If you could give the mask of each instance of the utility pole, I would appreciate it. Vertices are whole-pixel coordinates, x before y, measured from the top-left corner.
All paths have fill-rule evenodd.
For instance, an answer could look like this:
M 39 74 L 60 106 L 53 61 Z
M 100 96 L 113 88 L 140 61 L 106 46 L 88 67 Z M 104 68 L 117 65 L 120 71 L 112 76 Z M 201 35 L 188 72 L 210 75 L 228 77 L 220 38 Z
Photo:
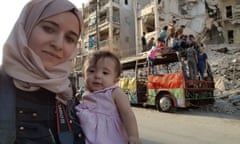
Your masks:
M 99 50 L 99 29 L 98 25 L 99 21 L 99 0 L 96 0 L 96 50 Z
M 159 15 L 158 6 L 158 0 L 156 0 L 154 1 L 155 9 L 154 7 L 155 19 L 155 27 L 156 35 L 155 33 L 156 40 L 158 38 L 160 31 Z
M 134 16 L 135 30 L 135 39 L 136 51 L 136 55 L 137 55 L 139 51 L 138 38 L 138 25 L 137 22 L 138 24 L 137 19 L 138 14 L 137 16 L 138 10 L 138 0 L 133 0 L 133 4 Z

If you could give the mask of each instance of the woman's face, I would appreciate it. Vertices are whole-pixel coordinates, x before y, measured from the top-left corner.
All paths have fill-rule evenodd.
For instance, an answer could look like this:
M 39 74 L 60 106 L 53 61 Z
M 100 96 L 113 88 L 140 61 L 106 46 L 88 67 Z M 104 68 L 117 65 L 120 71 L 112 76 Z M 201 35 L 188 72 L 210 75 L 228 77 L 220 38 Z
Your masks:
M 51 68 L 68 60 L 76 48 L 79 36 L 79 22 L 77 18 L 73 13 L 69 12 L 65 12 L 49 17 L 39 22 L 34 28 L 32 32 L 28 43 L 30 48 L 39 56 L 42 61 L 43 64 L 46 69 L 51 69 Z

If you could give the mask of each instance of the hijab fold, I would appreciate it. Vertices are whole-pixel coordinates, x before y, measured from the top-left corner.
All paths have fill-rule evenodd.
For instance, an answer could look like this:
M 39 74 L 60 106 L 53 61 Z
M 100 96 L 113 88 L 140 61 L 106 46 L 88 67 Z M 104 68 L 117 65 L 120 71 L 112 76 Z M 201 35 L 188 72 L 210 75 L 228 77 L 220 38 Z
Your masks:
M 42 20 L 55 15 L 59 14 L 63 12 L 69 11 L 73 12 L 79 20 L 80 34 L 81 30 L 81 25 L 82 19 L 81 14 L 73 4 L 67 0 L 32 0 L 24 7 L 9 36 L 4 46 L 3 57 L 3 69 L 9 76 L 13 77 L 15 85 L 19 88 L 25 90 L 29 90 L 29 91 L 37 89 L 41 87 L 56 93 L 65 99 L 70 99 L 72 96 L 72 90 L 70 82 L 68 78 L 72 69 L 72 60 L 76 54 L 76 50 L 73 52 L 71 57 L 65 62 L 54 67 L 50 70 L 45 69 L 42 62 L 40 58 L 28 45 L 28 41 L 31 35 L 33 28 Z

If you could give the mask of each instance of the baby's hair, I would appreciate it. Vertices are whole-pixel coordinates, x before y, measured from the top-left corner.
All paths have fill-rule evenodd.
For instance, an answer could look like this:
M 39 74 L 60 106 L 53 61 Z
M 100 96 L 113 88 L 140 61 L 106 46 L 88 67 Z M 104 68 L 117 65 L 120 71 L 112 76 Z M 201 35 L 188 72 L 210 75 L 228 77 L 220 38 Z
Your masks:
M 85 61 L 83 67 L 83 69 L 87 67 L 89 65 L 96 65 L 97 62 L 101 59 L 105 58 L 109 58 L 113 60 L 114 60 L 114 61 L 116 65 L 115 64 L 115 68 L 117 75 L 117 77 L 120 77 L 122 70 L 122 66 L 120 62 L 120 61 L 117 56 L 112 53 L 108 51 L 100 50 L 101 51 L 96 51 L 92 53 L 89 55 L 88 56 Z

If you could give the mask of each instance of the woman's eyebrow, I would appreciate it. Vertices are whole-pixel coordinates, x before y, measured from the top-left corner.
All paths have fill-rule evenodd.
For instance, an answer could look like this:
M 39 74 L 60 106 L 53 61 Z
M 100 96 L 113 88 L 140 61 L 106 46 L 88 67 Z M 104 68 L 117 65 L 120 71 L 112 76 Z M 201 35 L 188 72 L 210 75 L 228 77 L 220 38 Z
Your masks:
M 56 23 L 56 22 L 49 20 L 44 20 L 41 22 L 45 23 L 49 23 L 59 28 L 60 28 L 59 24 Z M 72 30 L 70 30 L 70 33 L 75 36 L 78 37 L 80 36 L 75 32 Z

